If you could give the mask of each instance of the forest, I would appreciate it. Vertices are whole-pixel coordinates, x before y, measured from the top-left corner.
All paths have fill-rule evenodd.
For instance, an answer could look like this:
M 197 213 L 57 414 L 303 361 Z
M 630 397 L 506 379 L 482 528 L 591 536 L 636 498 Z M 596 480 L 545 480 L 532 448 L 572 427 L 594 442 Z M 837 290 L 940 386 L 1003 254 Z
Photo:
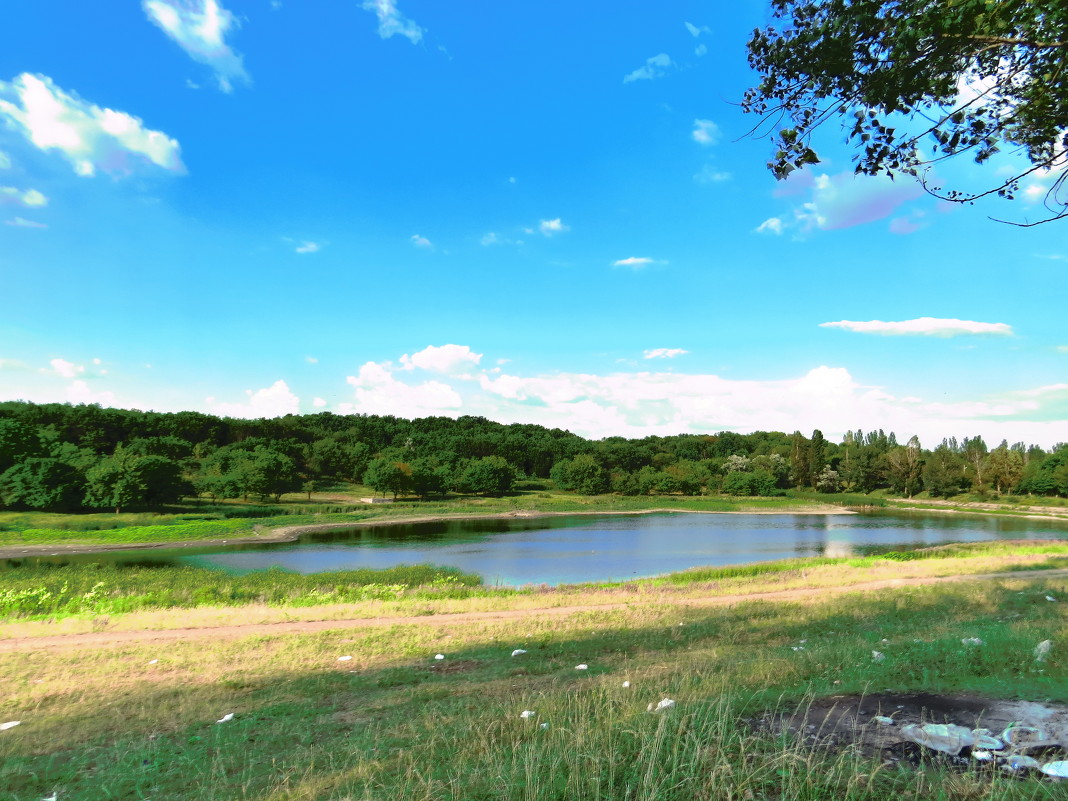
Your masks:
M 376 494 L 425 498 L 450 494 L 500 495 L 512 491 L 518 481 L 550 480 L 557 488 L 583 494 L 772 496 L 791 489 L 830 493 L 870 493 L 879 490 L 902 496 L 950 497 L 964 493 L 993 497 L 1021 495 L 1068 496 L 1068 442 L 1047 451 L 1035 445 L 1001 443 L 991 448 L 981 437 L 949 438 L 926 450 L 915 436 L 901 443 L 892 431 L 848 432 L 840 444 L 825 439 L 821 431 L 685 434 L 628 439 L 614 436 L 592 442 L 568 431 L 527 424 L 501 424 L 479 417 L 403 419 L 391 416 L 322 413 L 253 420 L 216 417 L 196 412 L 161 413 L 83 405 L 0 402 L 0 508 L 66 512 L 163 508 L 187 498 L 279 500 L 283 494 L 315 491 L 343 483 L 368 486 Z

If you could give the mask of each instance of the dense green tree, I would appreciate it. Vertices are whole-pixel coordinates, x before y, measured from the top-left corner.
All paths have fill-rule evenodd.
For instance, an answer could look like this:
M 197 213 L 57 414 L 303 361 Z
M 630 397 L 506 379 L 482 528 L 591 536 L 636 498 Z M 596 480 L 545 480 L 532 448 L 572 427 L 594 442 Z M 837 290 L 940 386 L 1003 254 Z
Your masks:
M 944 441 L 928 455 L 924 462 L 923 473 L 923 484 L 926 491 L 933 496 L 949 497 L 961 492 L 963 462 L 952 446 L 948 441 Z
M 374 492 L 384 495 L 388 492 L 393 494 L 394 499 L 400 494 L 407 492 L 411 488 L 412 470 L 409 464 L 392 459 L 379 457 L 370 461 L 363 477 L 363 483 L 372 488 Z
M 743 496 L 769 496 L 774 494 L 776 490 L 774 476 L 761 469 L 750 472 L 735 471 L 725 476 L 722 485 L 722 490 L 725 494 Z
M 815 129 L 838 118 L 848 140 L 857 145 L 856 172 L 867 175 L 900 174 L 918 177 L 926 189 L 950 201 L 967 202 L 991 193 L 1012 198 L 1023 176 L 1062 165 L 1068 149 L 1068 8 L 1057 0 L 771 0 L 774 25 L 755 31 L 748 45 L 750 63 L 760 75 L 760 84 L 746 92 L 742 108 L 766 117 L 776 129 L 777 152 L 768 165 L 778 178 L 820 160 L 811 141 Z M 996 171 L 982 190 L 942 189 L 928 182 L 928 170 L 933 163 L 964 154 L 981 164 L 1002 148 L 1010 148 L 1029 163 L 1008 177 Z M 1050 219 L 1068 214 L 1068 199 L 1061 192 L 1068 173 L 1056 170 L 1046 201 Z
M 191 489 L 182 476 L 180 467 L 176 462 L 160 456 L 143 456 L 129 452 L 120 446 L 112 456 L 106 457 L 86 473 L 86 484 L 85 505 L 94 508 L 112 508 L 117 514 L 125 507 L 136 505 L 158 506 L 177 501 Z
M 15 420 L 0 418 L 0 474 L 25 459 L 44 455 L 44 447 L 35 427 Z
M 995 491 L 999 493 L 1008 492 L 1016 488 L 1023 477 L 1024 471 L 1024 459 L 1019 450 L 1009 449 L 1007 442 L 1002 442 L 1000 446 L 991 451 L 987 458 L 987 474 L 989 481 L 995 486 Z
M 887 454 L 887 476 L 892 490 L 905 495 L 910 498 L 920 491 L 923 465 L 920 443 L 917 437 L 913 436 L 905 446 L 898 446 L 890 449 Z
M 501 495 L 512 490 L 515 478 L 515 471 L 504 458 L 497 456 L 487 456 L 477 459 L 469 460 L 463 468 L 457 480 L 458 489 L 463 492 L 478 494 L 495 495 Z
M 86 482 L 84 474 L 74 467 L 54 458 L 30 457 L 10 467 L 0 475 L 0 502 L 7 507 L 58 512 L 70 512 L 79 509 L 85 493 Z

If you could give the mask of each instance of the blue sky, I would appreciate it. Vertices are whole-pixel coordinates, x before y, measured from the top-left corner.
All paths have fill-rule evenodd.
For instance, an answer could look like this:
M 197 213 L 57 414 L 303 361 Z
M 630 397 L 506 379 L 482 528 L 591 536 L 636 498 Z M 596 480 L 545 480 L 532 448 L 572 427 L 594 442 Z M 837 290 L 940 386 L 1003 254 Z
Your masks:
M 748 33 L 769 20 L 766 2 L 568 3 L 431 2 L 427 0 L 119 0 L 103 5 L 73 0 L 16 0 L 5 5 L 0 37 L 0 399 L 83 402 L 164 411 L 188 409 L 247 417 L 321 411 L 419 416 L 469 414 L 566 428 L 589 437 L 819 428 L 832 439 L 853 428 L 893 430 L 933 448 L 944 435 L 1051 444 L 1068 439 L 1068 221 L 1026 229 L 992 222 L 988 216 L 1034 220 L 1048 176 L 1029 181 L 1017 201 L 950 207 L 905 181 L 852 177 L 851 153 L 833 129 L 817 145 L 823 162 L 778 184 L 765 167 L 772 145 L 746 134 L 755 123 L 737 105 L 754 78 L 744 56 Z M 944 166 L 947 182 L 982 182 L 1013 166 L 1011 154 L 1000 164 Z

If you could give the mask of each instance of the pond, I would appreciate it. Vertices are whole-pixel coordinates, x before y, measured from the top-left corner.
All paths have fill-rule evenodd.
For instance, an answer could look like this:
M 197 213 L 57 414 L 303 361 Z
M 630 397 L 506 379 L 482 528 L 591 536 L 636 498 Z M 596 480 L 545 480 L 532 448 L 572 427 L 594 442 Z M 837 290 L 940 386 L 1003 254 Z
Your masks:
M 781 514 L 700 514 L 692 513 L 467 520 L 343 529 L 306 534 L 294 543 L 144 551 L 118 551 L 77 556 L 45 557 L 17 562 L 91 562 L 119 564 L 190 564 L 240 573 L 279 567 L 301 573 L 425 563 L 449 566 L 480 575 L 487 584 L 512 585 L 614 581 L 653 576 L 699 566 L 722 566 L 804 556 L 843 556 L 948 543 L 1030 538 L 1068 539 L 1068 524 L 1016 518 L 878 511 L 855 514 L 807 515 Z

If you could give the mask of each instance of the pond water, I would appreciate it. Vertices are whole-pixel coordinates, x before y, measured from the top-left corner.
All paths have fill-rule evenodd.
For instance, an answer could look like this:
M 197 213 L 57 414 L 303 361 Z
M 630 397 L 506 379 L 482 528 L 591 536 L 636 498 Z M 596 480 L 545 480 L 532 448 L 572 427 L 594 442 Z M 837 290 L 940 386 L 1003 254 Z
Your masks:
M 471 520 L 344 529 L 307 534 L 294 543 L 144 551 L 120 551 L 77 556 L 45 557 L 17 562 L 87 562 L 123 564 L 190 564 L 240 573 L 277 567 L 304 573 L 425 563 L 456 567 L 480 575 L 487 584 L 512 585 L 611 581 L 647 577 L 699 566 L 722 566 L 804 556 L 840 556 L 947 543 L 1028 538 L 1068 539 L 1068 525 L 1054 521 L 1038 521 L 998 517 L 874 511 L 858 514 L 810 515 L 744 515 L 678 513 L 595 517 L 571 516 L 535 519 Z M 0 569 L 15 567 L 14 559 Z

